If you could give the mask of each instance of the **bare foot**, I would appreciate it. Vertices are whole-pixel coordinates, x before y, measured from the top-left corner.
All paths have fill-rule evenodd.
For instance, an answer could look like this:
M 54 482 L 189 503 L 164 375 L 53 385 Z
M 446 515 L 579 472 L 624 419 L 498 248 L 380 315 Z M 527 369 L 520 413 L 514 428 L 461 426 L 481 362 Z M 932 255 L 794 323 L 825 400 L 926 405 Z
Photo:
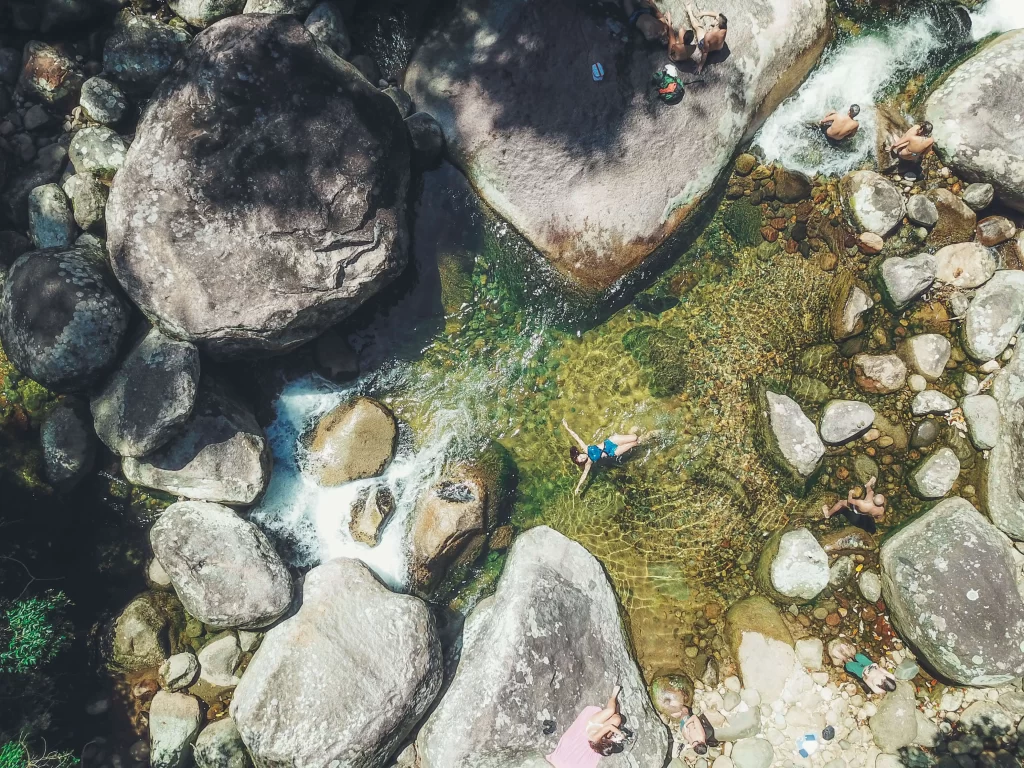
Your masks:
M 831 517 L 830 510 L 827 504 L 823 504 L 823 508 L 822 506 L 824 517 L 825 519 L 829 519 Z

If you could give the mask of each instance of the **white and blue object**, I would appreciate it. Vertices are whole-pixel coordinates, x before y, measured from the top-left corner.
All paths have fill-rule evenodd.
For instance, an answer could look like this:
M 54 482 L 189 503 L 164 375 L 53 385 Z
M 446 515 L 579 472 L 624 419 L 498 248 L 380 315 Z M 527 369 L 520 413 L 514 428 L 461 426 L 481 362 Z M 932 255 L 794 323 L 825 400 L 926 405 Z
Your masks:
M 807 734 L 797 741 L 797 752 L 801 757 L 808 758 L 816 752 L 820 745 L 816 734 Z
M 603 80 L 605 75 L 605 69 L 601 63 L 596 63 L 592 65 L 592 73 L 594 81 L 599 82 Z

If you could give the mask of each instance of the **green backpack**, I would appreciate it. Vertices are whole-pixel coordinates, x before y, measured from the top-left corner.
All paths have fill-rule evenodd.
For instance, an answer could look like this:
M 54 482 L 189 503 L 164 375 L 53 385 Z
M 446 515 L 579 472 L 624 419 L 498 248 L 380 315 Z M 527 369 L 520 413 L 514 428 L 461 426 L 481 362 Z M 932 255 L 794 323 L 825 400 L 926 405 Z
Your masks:
M 663 69 L 655 72 L 652 76 L 652 82 L 657 92 L 657 97 L 662 101 L 668 104 L 676 104 L 680 102 L 684 95 L 684 84 L 680 77 L 671 74 Z

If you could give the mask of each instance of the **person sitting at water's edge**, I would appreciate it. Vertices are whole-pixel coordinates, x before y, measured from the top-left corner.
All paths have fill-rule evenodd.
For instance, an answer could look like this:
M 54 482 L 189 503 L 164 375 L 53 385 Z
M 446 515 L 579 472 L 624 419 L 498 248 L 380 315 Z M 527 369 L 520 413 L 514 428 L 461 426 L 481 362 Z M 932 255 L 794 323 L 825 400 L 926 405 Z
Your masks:
M 846 671 L 862 680 L 873 693 L 882 694 L 896 690 L 896 677 L 884 669 L 863 654 L 857 653 L 854 659 L 846 662 L 845 667 Z
M 704 714 L 696 715 L 691 713 L 681 718 L 679 730 L 682 742 L 689 746 L 699 755 L 705 755 L 710 747 L 716 747 L 719 743 L 715 737 L 713 726 Z
M 836 142 L 844 141 L 852 137 L 858 132 L 860 125 L 856 118 L 861 111 L 859 105 L 853 104 L 850 108 L 848 113 L 844 115 L 833 110 L 818 123 L 829 139 Z
M 889 152 L 901 160 L 912 163 L 920 163 L 923 158 L 934 146 L 934 140 L 931 136 L 933 129 L 932 123 L 924 122 L 912 126 L 902 137 L 889 148 Z
M 687 14 L 696 39 L 696 44 L 690 58 L 697 64 L 697 73 L 700 74 L 706 64 L 708 56 L 712 53 L 723 49 L 726 41 L 728 20 L 723 13 L 707 11 L 697 13 L 691 4 L 687 9 Z M 715 21 L 707 27 L 703 22 L 703 18 L 711 18 Z
M 841 512 L 850 524 L 873 534 L 876 530 L 876 523 L 884 520 L 886 497 L 882 494 L 876 494 L 873 489 L 877 479 L 872 476 L 864 487 L 864 498 L 860 499 L 854 498 L 855 489 L 850 490 L 846 499 L 838 502 L 830 509 L 826 504 L 822 507 L 825 519 Z
M 583 472 L 574 494 L 579 495 L 595 463 L 609 459 L 621 457 L 641 443 L 641 438 L 635 431 L 628 434 L 613 434 L 599 445 L 593 444 L 589 445 L 576 433 L 568 426 L 567 422 L 563 417 L 562 424 L 576 442 L 579 447 L 574 446 L 570 447 L 570 455 L 573 463 L 579 467 L 583 467 Z
M 570 727 L 561 737 L 555 750 L 545 758 L 554 768 L 596 768 L 602 756 L 609 756 L 621 751 L 630 734 L 622 728 L 623 718 L 619 712 L 618 697 L 622 687 L 616 686 L 605 707 L 589 706 L 582 711 Z

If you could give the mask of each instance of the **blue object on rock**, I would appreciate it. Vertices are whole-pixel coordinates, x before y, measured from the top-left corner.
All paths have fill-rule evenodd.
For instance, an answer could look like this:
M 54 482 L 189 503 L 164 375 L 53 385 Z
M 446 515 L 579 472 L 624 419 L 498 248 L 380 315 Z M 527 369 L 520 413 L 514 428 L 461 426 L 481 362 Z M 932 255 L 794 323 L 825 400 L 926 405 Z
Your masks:
M 816 734 L 807 734 L 797 741 L 798 753 L 801 757 L 808 758 L 818 750 L 819 746 Z
M 603 80 L 605 75 L 605 69 L 601 63 L 596 63 L 592 65 L 592 72 L 594 81 L 599 82 Z

